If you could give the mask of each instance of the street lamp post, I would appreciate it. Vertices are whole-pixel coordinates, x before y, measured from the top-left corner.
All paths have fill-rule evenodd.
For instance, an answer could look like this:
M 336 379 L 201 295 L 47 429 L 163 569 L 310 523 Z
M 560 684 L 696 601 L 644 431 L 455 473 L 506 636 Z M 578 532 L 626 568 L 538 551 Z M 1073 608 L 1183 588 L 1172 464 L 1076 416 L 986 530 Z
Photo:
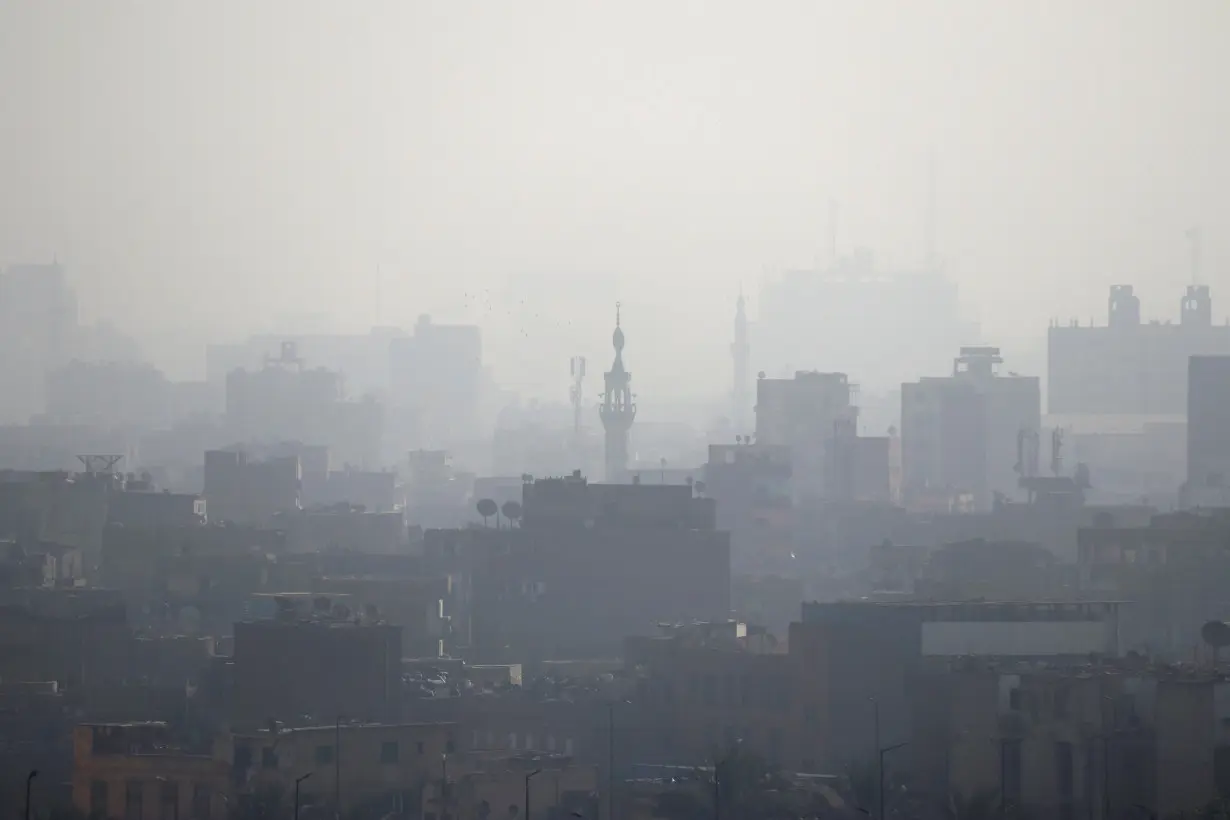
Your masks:
M 447 753 L 441 753 L 441 771 L 442 775 L 440 799 L 441 815 L 441 820 L 447 820 L 448 812 L 448 774 L 447 769 L 448 757 Z
M 878 749 L 878 798 L 879 820 L 884 820 L 885 816 L 885 779 L 884 775 L 885 769 L 884 761 L 887 754 L 908 745 L 908 741 L 885 747 Z
M 295 779 L 294 784 L 294 820 L 298 820 L 299 816 L 300 800 L 300 787 L 301 783 L 311 777 L 313 773 L 309 771 L 303 775 Z
M 29 820 L 30 816 L 31 802 L 31 789 L 33 780 L 38 774 L 38 770 L 31 770 L 26 779 L 25 796 L 24 819 Z
M 530 820 L 531 813 L 530 792 L 530 783 L 531 779 L 542 772 L 542 769 L 537 769 L 526 774 L 524 780 L 525 785 L 524 792 L 524 812 L 525 816 L 524 820 Z

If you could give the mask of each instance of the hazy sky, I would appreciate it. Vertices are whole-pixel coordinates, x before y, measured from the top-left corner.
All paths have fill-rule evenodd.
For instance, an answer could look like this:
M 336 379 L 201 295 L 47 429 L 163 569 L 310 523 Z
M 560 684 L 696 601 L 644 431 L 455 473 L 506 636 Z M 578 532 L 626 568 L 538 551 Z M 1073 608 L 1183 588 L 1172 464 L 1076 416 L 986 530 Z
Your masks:
M 1218 317 L 1230 314 L 1230 51 L 1230 4 L 1224 0 L 970 0 L 722 1 L 212 0 L 0 0 L 0 263 L 58 256 L 71 268 L 87 315 L 107 317 L 157 344 L 268 327 L 274 316 L 325 314 L 340 328 L 403 322 L 426 310 L 445 318 L 485 317 L 489 355 L 505 381 L 565 396 L 567 356 L 587 352 L 606 365 L 613 298 L 626 304 L 630 361 L 642 394 L 725 389 L 733 299 L 741 281 L 752 296 L 766 266 L 803 266 L 826 253 L 829 200 L 840 201 L 840 245 L 871 245 L 886 264 L 914 264 L 923 256 L 927 153 L 938 157 L 938 244 L 989 342 L 1038 346 L 1049 315 L 1103 316 L 1106 285 L 1125 280 L 1141 287 L 1147 315 L 1174 315 L 1187 276 L 1184 229 L 1203 225 L 1205 278 L 1213 285 Z M 184 368 L 199 357 L 155 351 L 162 361 Z

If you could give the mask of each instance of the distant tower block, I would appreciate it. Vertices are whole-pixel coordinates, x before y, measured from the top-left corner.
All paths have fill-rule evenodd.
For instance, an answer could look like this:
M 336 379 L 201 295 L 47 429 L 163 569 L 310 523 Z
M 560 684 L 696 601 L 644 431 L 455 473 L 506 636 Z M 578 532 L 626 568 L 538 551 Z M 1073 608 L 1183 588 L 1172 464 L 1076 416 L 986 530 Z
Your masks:
M 749 387 L 749 365 L 750 347 L 744 297 L 741 290 L 737 302 L 734 332 L 734 341 L 730 348 L 733 358 L 732 423 L 737 434 L 746 434 L 748 430 L 748 413 L 751 403 Z
M 572 379 L 570 390 L 570 399 L 574 414 L 574 446 L 579 446 L 581 438 L 582 410 L 583 406 L 583 384 L 586 373 L 586 361 L 584 357 L 577 356 L 570 359 L 570 372 Z
M 611 483 L 622 483 L 626 477 L 628 458 L 628 437 L 637 410 L 630 387 L 631 374 L 625 369 L 622 356 L 625 340 L 620 324 L 620 304 L 616 304 L 616 326 L 612 338 L 615 356 L 611 370 L 604 374 L 605 390 L 600 408 L 600 417 L 605 430 L 605 480 Z

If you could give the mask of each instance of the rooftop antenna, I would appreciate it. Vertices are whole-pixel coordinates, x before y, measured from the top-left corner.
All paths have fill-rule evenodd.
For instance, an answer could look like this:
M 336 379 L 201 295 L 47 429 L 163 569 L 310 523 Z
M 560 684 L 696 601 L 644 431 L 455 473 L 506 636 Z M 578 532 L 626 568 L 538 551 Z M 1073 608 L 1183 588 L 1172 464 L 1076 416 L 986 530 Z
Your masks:
M 118 454 L 81 454 L 76 457 L 82 464 L 87 474 L 92 475 L 103 473 L 111 473 L 113 469 L 125 456 Z
M 936 266 L 936 162 L 934 149 L 932 149 L 928 157 L 927 188 L 927 200 L 925 218 L 925 263 L 928 270 L 934 270 Z
M 837 201 L 831 199 L 829 203 L 829 246 L 830 264 L 836 269 L 838 259 L 837 252 L 838 210 L 838 205 Z
M 579 448 L 581 437 L 581 423 L 583 404 L 583 382 L 586 371 L 586 357 L 577 356 L 570 359 L 570 372 L 572 379 L 572 384 L 570 388 L 570 399 L 573 407 L 574 421 L 574 442 Z
M 1186 233 L 1186 236 L 1189 242 L 1190 254 L 1190 266 L 1191 282 L 1194 286 L 1199 283 L 1199 275 L 1201 256 L 1201 247 L 1202 233 L 1200 228 L 1198 226 L 1190 228 Z

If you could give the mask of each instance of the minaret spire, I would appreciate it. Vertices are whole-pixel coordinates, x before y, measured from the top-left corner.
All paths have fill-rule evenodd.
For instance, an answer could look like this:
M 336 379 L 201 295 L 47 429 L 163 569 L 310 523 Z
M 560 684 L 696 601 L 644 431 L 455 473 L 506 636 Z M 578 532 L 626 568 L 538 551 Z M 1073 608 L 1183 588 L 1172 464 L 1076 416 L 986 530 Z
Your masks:
M 733 372 L 732 409 L 731 420 L 737 434 L 744 435 L 748 434 L 748 411 L 751 403 L 748 388 L 750 346 L 744 296 L 741 284 L 736 306 L 734 332 L 734 340 L 731 346 L 734 367 Z
M 607 483 L 621 483 L 626 477 L 628 454 L 628 435 L 636 414 L 636 407 L 630 387 L 631 375 L 625 368 L 622 357 L 625 339 L 621 326 L 621 304 L 616 302 L 616 323 L 612 338 L 615 355 L 611 369 L 604 374 L 605 391 L 599 413 L 605 430 L 605 476 Z

